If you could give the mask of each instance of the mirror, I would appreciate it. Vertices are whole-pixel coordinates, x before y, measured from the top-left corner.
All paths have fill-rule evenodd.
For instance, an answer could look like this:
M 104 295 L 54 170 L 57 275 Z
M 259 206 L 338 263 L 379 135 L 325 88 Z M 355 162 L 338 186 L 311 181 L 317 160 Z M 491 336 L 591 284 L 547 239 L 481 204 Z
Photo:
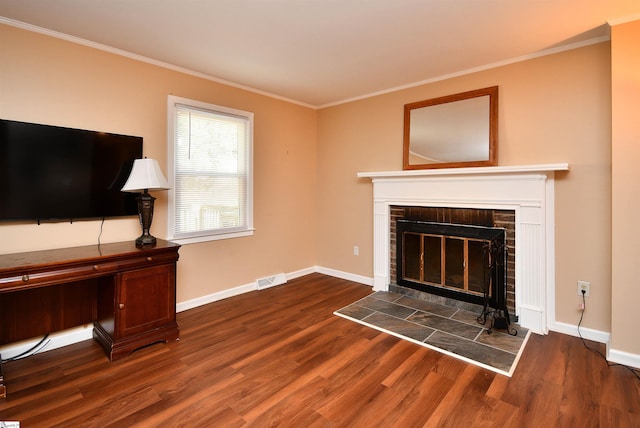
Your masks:
M 415 169 L 488 166 L 497 165 L 498 95 L 498 87 L 496 86 L 408 104 L 404 106 L 403 170 Z

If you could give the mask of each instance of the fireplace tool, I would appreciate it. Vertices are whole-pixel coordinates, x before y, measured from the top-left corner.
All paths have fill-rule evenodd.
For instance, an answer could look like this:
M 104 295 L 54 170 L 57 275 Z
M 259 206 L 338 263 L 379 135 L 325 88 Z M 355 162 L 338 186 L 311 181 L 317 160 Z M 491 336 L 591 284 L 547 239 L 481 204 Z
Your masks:
M 483 251 L 488 257 L 488 262 L 484 267 L 485 278 L 483 291 L 484 305 L 482 313 L 477 318 L 477 322 L 485 326 L 488 318 L 490 321 L 490 326 L 487 331 L 488 335 L 492 333 L 493 329 L 506 330 L 509 335 L 517 336 L 517 329 L 510 327 L 510 318 L 508 310 L 506 306 L 507 260 L 508 247 L 505 244 L 491 241 L 483 247 Z M 490 298 L 496 275 L 496 266 L 502 263 L 504 278 L 503 296 L 496 296 L 495 303 L 495 308 L 491 306 Z

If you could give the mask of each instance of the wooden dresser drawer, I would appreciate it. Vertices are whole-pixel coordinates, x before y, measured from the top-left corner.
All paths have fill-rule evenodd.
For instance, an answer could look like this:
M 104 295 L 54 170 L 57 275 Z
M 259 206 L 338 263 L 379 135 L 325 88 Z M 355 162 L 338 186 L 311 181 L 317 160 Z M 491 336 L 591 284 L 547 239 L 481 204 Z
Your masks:
M 0 278 L 0 292 L 4 292 L 13 291 L 19 289 L 27 289 L 31 288 L 75 281 L 115 273 L 118 268 L 117 263 L 112 262 L 101 263 L 57 269 L 52 269 L 44 271 L 28 270 L 21 272 L 16 275 Z

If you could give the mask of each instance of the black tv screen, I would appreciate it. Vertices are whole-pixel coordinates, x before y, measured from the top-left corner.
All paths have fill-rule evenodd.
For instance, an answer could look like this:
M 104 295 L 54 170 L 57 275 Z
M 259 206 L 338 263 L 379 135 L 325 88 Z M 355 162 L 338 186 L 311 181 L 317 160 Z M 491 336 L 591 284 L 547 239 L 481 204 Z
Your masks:
M 20 122 L 0 119 L 0 221 L 34 220 L 39 221 L 59 220 L 60 221 L 137 215 L 136 195 L 119 191 L 127 180 L 135 159 L 142 158 L 142 138 L 115 134 Z

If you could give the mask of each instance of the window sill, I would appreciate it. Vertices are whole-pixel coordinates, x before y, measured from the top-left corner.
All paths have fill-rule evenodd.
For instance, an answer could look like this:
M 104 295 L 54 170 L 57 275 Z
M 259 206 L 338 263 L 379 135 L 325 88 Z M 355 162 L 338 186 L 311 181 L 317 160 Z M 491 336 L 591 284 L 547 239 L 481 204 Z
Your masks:
M 204 236 L 185 238 L 168 238 L 169 241 L 183 245 L 193 244 L 198 243 L 228 239 L 250 236 L 254 235 L 255 229 L 248 229 L 250 230 L 243 231 L 220 234 Z

